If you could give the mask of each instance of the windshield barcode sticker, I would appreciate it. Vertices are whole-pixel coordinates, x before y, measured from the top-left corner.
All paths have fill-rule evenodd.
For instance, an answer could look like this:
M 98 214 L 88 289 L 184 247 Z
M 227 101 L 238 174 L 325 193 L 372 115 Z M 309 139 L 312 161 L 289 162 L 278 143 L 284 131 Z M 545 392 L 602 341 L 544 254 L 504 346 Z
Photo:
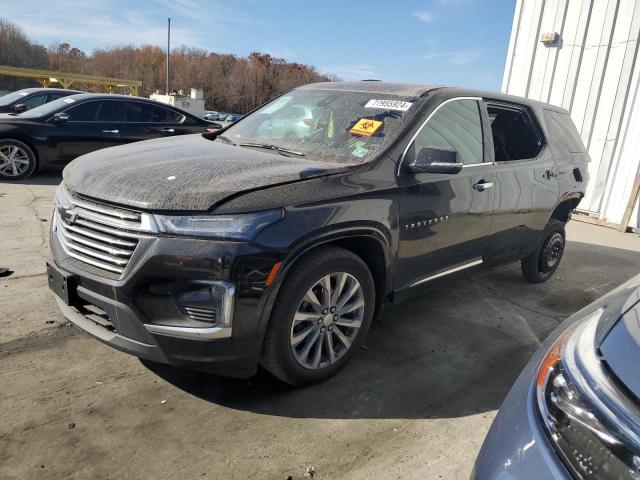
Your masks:
M 402 111 L 406 111 L 412 106 L 412 102 L 408 102 L 396 100 L 386 100 L 370 99 L 365 106 L 365 108 L 373 108 L 393 110 Z

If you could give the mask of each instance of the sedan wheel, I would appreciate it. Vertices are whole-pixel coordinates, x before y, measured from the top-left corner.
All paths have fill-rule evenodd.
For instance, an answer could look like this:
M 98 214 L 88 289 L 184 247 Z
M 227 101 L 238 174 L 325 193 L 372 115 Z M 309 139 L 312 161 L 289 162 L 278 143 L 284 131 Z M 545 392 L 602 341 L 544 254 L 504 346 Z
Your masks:
M 355 277 L 345 272 L 337 272 L 326 275 L 315 283 L 305 294 L 296 311 L 291 327 L 290 344 L 296 360 L 301 366 L 310 369 L 324 368 L 336 362 L 349 350 L 362 324 L 365 302 L 362 287 Z
M 13 140 L 0 141 L 0 178 L 8 180 L 16 180 L 28 177 L 35 169 L 35 158 L 33 153 L 28 146 L 21 142 Z

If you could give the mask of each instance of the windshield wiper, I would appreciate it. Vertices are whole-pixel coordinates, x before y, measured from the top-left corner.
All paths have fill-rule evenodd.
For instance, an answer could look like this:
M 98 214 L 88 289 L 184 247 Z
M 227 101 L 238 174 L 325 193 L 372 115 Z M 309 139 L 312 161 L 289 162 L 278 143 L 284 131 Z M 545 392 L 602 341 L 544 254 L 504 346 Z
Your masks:
M 305 156 L 305 153 L 298 151 L 293 150 L 275 145 L 271 144 L 255 143 L 242 143 L 238 146 L 245 147 L 260 148 L 272 150 L 276 151 L 284 156 L 290 156 L 286 154 L 292 154 L 298 156 Z
M 232 145 L 237 146 L 237 145 L 234 141 L 223 135 L 219 135 L 215 137 L 217 138 L 215 139 L 220 139 L 227 143 L 231 144 Z

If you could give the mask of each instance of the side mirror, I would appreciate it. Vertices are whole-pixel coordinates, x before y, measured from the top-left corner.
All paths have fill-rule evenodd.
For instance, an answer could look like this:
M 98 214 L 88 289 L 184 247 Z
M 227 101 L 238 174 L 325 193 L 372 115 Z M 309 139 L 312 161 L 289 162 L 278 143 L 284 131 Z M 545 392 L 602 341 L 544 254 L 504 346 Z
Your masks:
M 13 109 L 15 113 L 22 113 L 28 110 L 27 106 L 26 105 L 22 103 L 17 103 L 19 104 L 14 105 Z
M 67 122 L 70 120 L 70 116 L 67 113 L 61 112 L 57 113 L 53 116 L 53 121 L 58 124 L 62 124 Z
M 462 170 L 463 164 L 457 162 L 457 152 L 454 150 L 430 147 L 423 147 L 418 153 L 415 160 L 407 166 L 413 173 L 429 173 L 452 174 L 457 174 Z

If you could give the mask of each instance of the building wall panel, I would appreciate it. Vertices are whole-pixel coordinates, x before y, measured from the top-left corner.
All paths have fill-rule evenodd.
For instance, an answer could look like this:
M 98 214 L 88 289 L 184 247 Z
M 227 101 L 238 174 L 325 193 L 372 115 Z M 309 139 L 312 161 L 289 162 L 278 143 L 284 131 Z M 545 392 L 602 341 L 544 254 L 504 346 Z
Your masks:
M 640 0 L 517 0 L 502 88 L 504 92 L 544 101 L 561 106 L 569 110 L 592 159 L 589 165 L 591 180 L 580 208 L 599 218 L 616 223 L 621 221 L 640 163 L 639 155 L 640 109 L 638 90 L 638 37 L 640 30 Z M 540 34 L 557 32 L 561 39 L 553 46 L 546 46 L 539 41 Z

